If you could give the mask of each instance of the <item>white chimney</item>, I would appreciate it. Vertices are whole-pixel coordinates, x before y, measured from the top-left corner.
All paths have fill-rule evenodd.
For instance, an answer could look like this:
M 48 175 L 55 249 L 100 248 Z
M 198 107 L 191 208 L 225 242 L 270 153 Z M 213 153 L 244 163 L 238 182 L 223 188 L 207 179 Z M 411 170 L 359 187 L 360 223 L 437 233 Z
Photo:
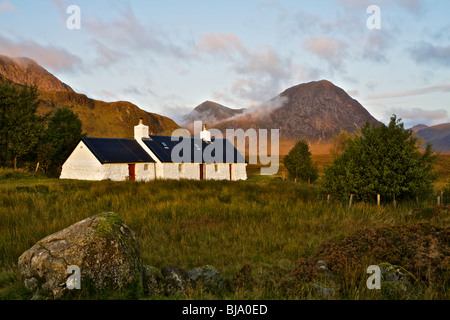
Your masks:
M 208 132 L 206 125 L 203 125 L 203 131 L 200 132 L 200 139 L 201 139 L 208 143 L 211 143 L 211 134 L 209 130 Z
M 142 141 L 143 138 L 149 138 L 149 127 L 143 124 L 143 120 L 144 119 L 140 118 L 139 125 L 135 126 L 134 129 L 134 136 L 135 140 L 140 141 Z

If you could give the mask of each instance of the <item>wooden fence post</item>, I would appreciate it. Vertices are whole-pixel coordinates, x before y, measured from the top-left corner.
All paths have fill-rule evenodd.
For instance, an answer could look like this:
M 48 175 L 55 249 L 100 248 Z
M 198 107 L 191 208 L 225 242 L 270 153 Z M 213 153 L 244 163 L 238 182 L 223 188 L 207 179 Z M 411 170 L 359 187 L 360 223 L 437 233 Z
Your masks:
M 381 198 L 380 194 L 377 194 L 377 206 L 380 207 L 381 202 Z
M 330 202 L 330 198 L 331 196 L 329 193 L 327 196 L 327 204 L 331 203 Z
M 353 197 L 353 193 L 352 195 L 351 193 L 349 203 L 349 209 L 352 205 Z

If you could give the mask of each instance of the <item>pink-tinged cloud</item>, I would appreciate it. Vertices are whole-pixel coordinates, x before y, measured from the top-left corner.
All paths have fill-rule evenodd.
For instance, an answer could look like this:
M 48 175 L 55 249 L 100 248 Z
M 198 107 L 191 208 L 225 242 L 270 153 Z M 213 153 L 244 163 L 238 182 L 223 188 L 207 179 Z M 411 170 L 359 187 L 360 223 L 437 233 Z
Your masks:
M 216 54 L 222 55 L 230 59 L 236 54 L 243 55 L 247 55 L 248 51 L 235 34 L 218 33 L 216 34 L 206 34 L 200 37 L 197 43 L 197 48 L 201 53 Z
M 446 123 L 450 121 L 448 111 L 444 110 L 428 110 L 420 108 L 400 108 L 391 108 L 388 113 L 385 114 L 385 118 L 387 119 L 393 114 L 397 115 L 408 128 L 415 125 L 420 124 L 434 125 L 442 123 Z
M 439 85 L 422 88 L 417 89 L 408 91 L 398 92 L 386 93 L 371 95 L 366 97 L 366 99 L 371 100 L 385 99 L 392 98 L 400 98 L 404 97 L 421 95 L 426 94 L 438 92 L 450 92 L 450 84 L 441 84 L 443 85 Z
M 11 4 L 12 3 L 8 0 L 1 3 L 0 4 L 0 14 L 4 12 L 10 11 L 11 12 L 15 12 L 16 10 L 16 8 Z
M 80 67 L 82 63 L 81 59 L 62 48 L 51 45 L 43 45 L 38 43 L 33 40 L 27 40 L 21 39 L 17 40 L 13 40 L 0 35 L 0 52 L 4 55 L 15 57 L 27 57 L 34 60 L 45 68 L 49 69 L 52 71 L 73 71 L 76 67 Z
M 342 41 L 330 37 L 324 36 L 320 36 L 316 37 L 308 38 L 303 42 L 303 48 L 314 54 L 324 60 L 326 60 L 333 69 L 342 69 L 345 59 L 348 55 L 347 51 L 348 49 L 348 45 Z
M 103 20 L 92 17 L 87 17 L 84 22 L 85 30 L 95 38 L 97 50 L 100 58 L 104 56 L 111 62 L 119 62 L 120 58 L 126 55 L 144 51 L 179 58 L 186 58 L 185 50 L 170 41 L 170 35 L 160 28 L 157 28 L 143 22 L 137 18 L 131 7 L 128 6 L 120 12 L 120 16 L 111 21 L 111 19 Z
M 257 103 L 270 99 L 281 89 L 285 82 L 289 82 L 295 75 L 297 69 L 292 63 L 291 59 L 280 56 L 278 52 L 270 45 L 254 48 L 247 48 L 236 34 L 218 33 L 216 34 L 207 34 L 200 37 L 197 42 L 197 54 L 215 59 L 220 59 L 230 64 L 230 69 L 233 70 L 238 77 L 235 81 L 230 89 L 232 94 L 241 98 Z

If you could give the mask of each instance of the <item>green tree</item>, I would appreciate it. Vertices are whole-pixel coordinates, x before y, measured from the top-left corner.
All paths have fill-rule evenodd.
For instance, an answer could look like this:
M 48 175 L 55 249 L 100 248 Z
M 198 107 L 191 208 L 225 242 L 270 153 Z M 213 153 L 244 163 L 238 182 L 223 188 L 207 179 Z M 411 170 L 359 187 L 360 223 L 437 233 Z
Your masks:
M 341 130 L 339 134 L 335 135 L 333 138 L 332 145 L 330 149 L 330 153 L 333 157 L 333 159 L 337 157 L 343 153 L 348 144 L 350 139 L 352 139 L 357 136 L 361 134 L 359 129 L 353 133 L 349 133 L 349 132 L 345 130 Z
M 66 107 L 58 109 L 49 118 L 46 132 L 38 149 L 38 159 L 42 164 L 48 168 L 50 165 L 60 167 L 69 156 L 80 140 L 83 136 L 82 129 L 82 122 L 74 112 Z
M 1 156 L 3 161 L 12 161 L 15 169 L 17 168 L 17 163 L 19 159 L 33 152 L 39 140 L 39 136 L 43 128 L 42 122 L 40 117 L 36 115 L 39 102 L 38 97 L 37 87 L 27 85 L 20 88 L 7 84 L 0 84 L 0 122 L 1 126 L 0 133 L 0 138 Z
M 389 125 L 374 126 L 367 123 L 361 130 L 361 135 L 348 140 L 348 144 L 342 154 L 335 158 L 331 165 L 326 168 L 323 187 L 325 192 L 343 200 L 348 198 L 350 194 L 354 194 L 356 199 L 367 201 L 374 201 L 379 193 L 382 198 L 392 200 L 414 198 L 418 196 L 424 196 L 432 192 L 432 183 L 436 178 L 433 172 L 433 164 L 438 160 L 429 143 L 422 153 L 419 148 L 417 139 L 411 130 L 405 130 L 403 123 L 394 115 L 391 119 Z
M 311 183 L 318 178 L 318 171 L 317 166 L 313 164 L 311 157 L 311 152 L 310 152 L 308 143 L 303 140 L 299 140 L 296 144 L 292 150 L 285 157 L 283 161 L 284 164 L 289 173 L 289 177 L 298 181 L 298 180 L 305 181 Z

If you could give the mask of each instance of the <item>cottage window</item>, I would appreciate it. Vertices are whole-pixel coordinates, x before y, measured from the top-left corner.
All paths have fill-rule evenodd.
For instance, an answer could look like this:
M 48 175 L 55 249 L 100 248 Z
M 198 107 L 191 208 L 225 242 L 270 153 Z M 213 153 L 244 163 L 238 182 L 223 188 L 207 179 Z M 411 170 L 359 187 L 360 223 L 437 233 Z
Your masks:
M 216 162 L 215 167 L 215 172 L 219 172 L 219 166 Z
M 144 166 L 144 171 L 148 171 L 148 166 L 150 165 L 146 164 Z
M 178 169 L 179 173 L 183 173 L 184 171 L 184 164 L 182 163 L 178 165 Z

